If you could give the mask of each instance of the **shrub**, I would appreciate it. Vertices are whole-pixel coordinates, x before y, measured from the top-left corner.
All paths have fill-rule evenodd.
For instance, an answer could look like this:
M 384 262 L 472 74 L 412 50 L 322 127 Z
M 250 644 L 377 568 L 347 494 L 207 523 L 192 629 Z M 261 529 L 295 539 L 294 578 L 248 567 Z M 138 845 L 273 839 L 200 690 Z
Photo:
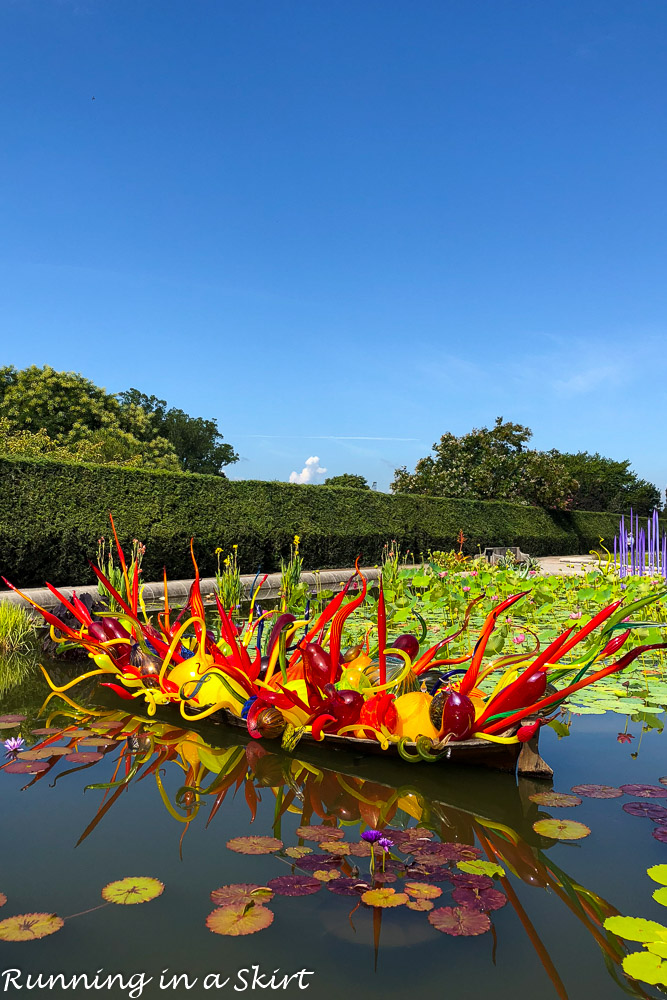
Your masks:
M 384 543 L 392 538 L 418 558 L 430 549 L 452 550 L 462 529 L 467 539 L 464 551 L 472 553 L 487 545 L 517 545 L 532 555 L 586 552 L 597 546 L 601 536 L 610 541 L 619 526 L 617 514 L 556 511 L 507 503 L 386 494 L 363 490 L 259 481 L 234 482 L 212 476 L 69 463 L 0 456 L 0 574 L 19 586 L 94 582 L 88 559 L 94 562 L 98 538 L 109 533 L 108 514 L 112 511 L 122 544 L 129 553 L 133 537 L 146 543 L 142 579 L 159 580 L 165 565 L 171 579 L 191 578 L 190 537 L 194 537 L 201 575 L 214 576 L 218 546 L 229 552 L 236 543 L 243 572 L 276 571 L 288 556 L 295 532 L 300 536 L 304 569 L 352 566 L 357 555 L 366 566 L 380 563 Z

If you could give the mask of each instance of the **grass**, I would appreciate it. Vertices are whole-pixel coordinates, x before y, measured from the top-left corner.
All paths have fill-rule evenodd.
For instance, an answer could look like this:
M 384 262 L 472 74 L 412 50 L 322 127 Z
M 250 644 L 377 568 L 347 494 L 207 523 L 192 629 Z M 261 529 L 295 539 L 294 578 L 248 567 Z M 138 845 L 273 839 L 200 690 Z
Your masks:
M 0 654 L 4 655 L 21 654 L 27 655 L 35 652 L 37 645 L 37 628 L 33 619 L 24 608 L 3 601 L 0 605 Z

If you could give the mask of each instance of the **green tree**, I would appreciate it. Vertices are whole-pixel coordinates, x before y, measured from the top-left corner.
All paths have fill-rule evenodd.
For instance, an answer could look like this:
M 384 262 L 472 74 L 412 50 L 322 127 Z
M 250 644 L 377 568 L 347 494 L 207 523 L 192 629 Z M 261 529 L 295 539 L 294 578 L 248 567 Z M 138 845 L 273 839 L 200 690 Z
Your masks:
M 579 484 L 573 498 L 574 509 L 627 513 L 631 508 L 640 515 L 647 516 L 660 507 L 661 497 L 660 492 L 655 485 L 639 477 L 632 471 L 628 460 L 617 461 L 602 456 L 598 453 L 579 452 L 575 454 L 564 453 L 560 455 L 561 461 Z
M 360 489 L 371 489 L 365 477 L 359 474 L 354 474 L 346 473 L 326 478 L 323 485 L 327 486 L 344 487 Z
M 392 492 L 477 499 L 500 500 L 563 509 L 570 507 L 577 483 L 560 460 L 557 452 L 541 452 L 525 447 L 533 435 L 529 427 L 504 421 L 498 417 L 493 428 L 474 429 L 461 437 L 446 432 L 433 447 L 433 454 L 418 461 L 413 474 L 404 467 L 397 469 L 391 486 Z
M 156 434 L 148 416 L 140 407 L 133 406 L 123 409 L 117 399 L 80 374 L 69 372 L 59 372 L 48 366 L 18 370 L 12 366 L 5 366 L 0 369 L 0 447 L 6 452 L 17 454 L 46 454 L 56 458 L 172 469 L 179 469 L 179 464 L 174 448 L 167 439 Z
M 134 387 L 117 395 L 122 411 L 130 413 L 137 408 L 144 413 L 149 422 L 151 432 L 169 442 L 178 458 L 182 471 L 220 475 L 224 475 L 223 468 L 237 461 L 239 457 L 230 444 L 224 443 L 215 420 L 208 420 L 201 417 L 191 417 L 179 408 L 167 408 L 167 401 L 142 393 Z

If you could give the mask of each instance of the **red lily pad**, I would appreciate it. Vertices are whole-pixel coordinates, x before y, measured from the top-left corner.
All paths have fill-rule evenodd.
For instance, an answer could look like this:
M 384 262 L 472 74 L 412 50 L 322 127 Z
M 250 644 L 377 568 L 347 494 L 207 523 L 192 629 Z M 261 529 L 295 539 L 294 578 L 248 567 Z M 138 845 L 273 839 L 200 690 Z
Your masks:
M 371 844 L 365 841 L 359 841 L 357 842 L 349 842 L 349 854 L 356 857 L 369 857 L 371 854 Z
M 502 892 L 494 888 L 486 888 L 481 890 L 473 888 L 458 888 L 453 891 L 452 896 L 455 902 L 462 906 L 485 911 L 491 911 L 499 909 L 506 905 L 507 901 L 507 896 Z
M 432 910 L 428 915 L 429 922 L 438 931 L 454 936 L 477 936 L 490 930 L 491 924 L 489 917 L 486 913 L 466 907 L 443 907 Z
M 103 759 L 104 755 L 102 753 L 94 752 L 73 752 L 68 754 L 65 758 L 66 761 L 72 763 L 81 763 L 83 764 L 96 762 Z
M 385 831 L 392 840 L 406 853 L 408 853 L 407 848 L 413 849 L 416 845 L 433 839 L 434 835 L 433 831 L 426 828 L 414 827 L 403 830 L 392 829 Z
M 6 714 L 1 716 L 0 717 L 0 723 L 6 723 L 17 724 L 22 722 L 26 720 L 26 716 L 19 714 Z
M 7 900 L 7 898 L 5 894 L 4 893 L 0 893 L 0 907 L 6 904 Z
M 228 905 L 247 905 L 251 903 L 264 903 L 270 901 L 274 894 L 267 886 L 261 886 L 257 884 L 240 883 L 223 886 L 211 892 L 211 900 L 217 907 Z
M 566 793 L 559 793 L 550 791 L 548 792 L 540 792 L 530 795 L 529 798 L 534 803 L 548 807 L 555 808 L 573 807 L 581 805 L 582 800 L 579 796 Z
M 288 896 L 301 896 L 310 895 L 320 891 L 322 884 L 320 880 L 306 876 L 300 875 L 289 875 L 285 876 L 279 876 L 270 880 L 268 883 L 269 888 L 279 895 Z
M 63 733 L 62 728 L 54 727 L 45 727 L 41 728 L 37 728 L 30 731 L 33 735 L 44 736 L 54 735 Z
M 343 877 L 332 881 L 327 884 L 327 888 L 332 892 L 336 894 L 348 896 L 359 896 L 363 893 L 371 889 L 371 885 L 367 882 L 358 878 L 349 878 Z
M 239 837 L 233 838 L 226 843 L 227 848 L 237 853 L 249 855 L 254 855 L 269 854 L 281 849 L 283 845 L 282 841 L 276 838 L 251 835 L 252 836 Z
M 449 869 L 442 866 L 430 866 L 419 864 L 412 864 L 406 870 L 406 874 L 411 878 L 426 878 L 432 882 L 451 882 L 453 879 L 453 874 Z
M 638 801 L 636 802 L 627 802 L 622 807 L 625 812 L 636 817 L 647 817 L 658 823 L 667 823 L 667 808 L 656 803 L 644 801 Z
M 493 879 L 487 875 L 478 875 L 473 873 L 453 872 L 450 879 L 453 884 L 456 888 L 463 888 L 481 891 L 492 889 L 494 885 Z
M 39 913 L 28 913 L 8 918 L 0 922 L 0 940 L 15 942 L 37 940 L 53 934 L 62 928 L 64 924 L 64 920 L 55 914 Z
M 542 819 L 533 824 L 534 831 L 542 836 L 556 840 L 572 840 L 581 839 L 589 835 L 591 832 L 590 828 L 584 824 L 575 821 L 555 819 Z
M 311 854 L 299 860 L 299 867 L 307 871 L 326 870 L 337 868 L 342 859 L 329 854 Z
M 626 794 L 642 798 L 667 798 L 667 788 L 659 785 L 641 784 L 628 784 L 620 786 L 621 790 Z
M 24 762 L 19 760 L 9 762 L 3 769 L 5 773 L 26 775 L 39 773 L 48 769 L 50 765 L 47 761 L 28 761 Z
M 621 789 L 616 787 L 602 784 L 581 784 L 572 787 L 571 791 L 576 794 L 583 797 L 605 799 L 621 797 L 623 793 Z
M 667 843 L 667 826 L 660 827 L 660 826 L 653 829 L 652 834 L 653 837 L 660 842 Z
M 405 883 L 404 888 L 407 893 L 412 897 L 416 899 L 429 899 L 438 898 L 442 893 L 442 889 L 436 886 L 420 882 L 410 881 Z
M 324 826 L 301 826 L 296 829 L 297 836 L 303 839 L 317 842 L 337 840 L 344 838 L 344 831 L 336 827 Z
M 246 906 L 239 904 L 222 906 L 211 912 L 206 919 L 206 925 L 211 932 L 227 936 L 242 936 L 257 932 L 267 927 L 273 922 L 274 916 L 272 911 L 261 905 Z
M 391 871 L 386 871 L 384 872 L 380 869 L 376 869 L 373 876 L 375 882 L 385 884 L 397 881 L 397 875 Z

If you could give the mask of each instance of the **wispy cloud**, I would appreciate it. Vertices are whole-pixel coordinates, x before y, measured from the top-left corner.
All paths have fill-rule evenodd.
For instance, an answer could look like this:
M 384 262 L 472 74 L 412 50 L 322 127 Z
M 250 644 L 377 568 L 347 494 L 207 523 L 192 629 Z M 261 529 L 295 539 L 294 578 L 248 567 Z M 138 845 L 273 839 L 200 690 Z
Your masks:
M 301 472 L 292 471 L 289 478 L 289 483 L 302 484 L 311 482 L 318 475 L 322 475 L 326 473 L 327 469 L 319 466 L 320 457 L 312 456 L 306 460 L 305 465 Z
M 608 365 L 606 366 L 593 366 L 573 374 L 566 378 L 553 380 L 553 389 L 562 394 L 572 395 L 594 391 L 605 384 L 617 384 L 621 379 L 623 372 L 619 365 Z

